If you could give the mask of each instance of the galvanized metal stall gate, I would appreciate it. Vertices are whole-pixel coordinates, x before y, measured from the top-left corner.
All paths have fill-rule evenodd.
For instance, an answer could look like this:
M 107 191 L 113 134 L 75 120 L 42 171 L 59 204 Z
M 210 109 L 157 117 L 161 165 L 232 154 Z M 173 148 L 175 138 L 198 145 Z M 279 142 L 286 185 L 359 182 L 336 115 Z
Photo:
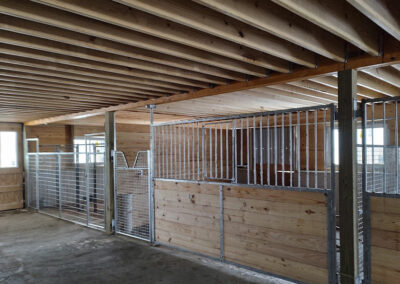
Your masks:
M 364 283 L 378 282 L 385 283 L 395 283 L 395 279 L 399 280 L 400 275 L 398 271 L 400 256 L 400 250 L 398 245 L 400 241 L 400 199 L 400 190 L 399 185 L 400 181 L 399 168 L 400 157 L 399 148 L 399 96 L 394 98 L 366 100 L 361 103 L 362 117 L 362 139 L 359 143 L 362 149 L 358 154 L 362 180 L 360 191 L 362 195 L 362 210 L 360 207 L 361 234 L 360 238 L 362 242 L 360 252 Z
M 27 139 L 27 143 L 34 140 L 37 144 L 35 153 L 27 153 L 27 170 L 28 202 L 29 207 L 37 209 L 39 212 L 77 223 L 95 228 L 104 229 L 105 223 L 105 211 L 104 174 L 104 144 L 93 144 L 86 142 L 83 146 L 84 150 L 82 152 L 82 145 L 76 145 L 74 149 L 70 149 L 70 152 L 39 152 L 39 139 Z
M 150 211 L 152 207 L 150 203 L 150 190 L 151 182 L 149 172 L 150 151 L 141 151 L 137 153 L 133 166 L 129 168 L 127 161 L 123 152 L 117 151 L 115 154 L 115 164 L 114 177 L 115 184 L 114 188 L 115 192 L 115 232 L 144 240 L 150 241 Z
M 335 105 L 322 106 L 221 117 L 157 124 L 152 125 L 153 141 L 154 179 L 160 183 L 167 182 L 183 183 L 219 185 L 220 235 L 220 259 L 225 261 L 224 244 L 224 192 L 238 186 L 245 186 L 249 188 L 279 191 L 297 192 L 306 194 L 311 192 L 322 193 L 326 196 L 326 244 L 327 282 L 336 284 L 338 271 L 336 245 L 335 190 L 334 134 L 335 122 Z M 189 193 L 189 199 L 194 203 L 196 193 Z M 179 194 L 178 203 L 186 195 L 184 190 L 183 195 Z M 289 276 L 280 274 L 278 277 L 294 279 Z M 200 188 L 197 193 L 201 194 Z

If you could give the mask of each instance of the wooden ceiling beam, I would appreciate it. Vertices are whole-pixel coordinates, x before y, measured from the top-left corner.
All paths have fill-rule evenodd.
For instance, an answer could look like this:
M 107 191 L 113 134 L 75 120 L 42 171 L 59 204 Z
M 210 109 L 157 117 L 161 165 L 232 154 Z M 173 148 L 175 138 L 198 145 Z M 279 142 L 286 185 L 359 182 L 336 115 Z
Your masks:
M 338 84 L 337 79 L 335 76 L 322 76 L 320 77 L 311 78 L 308 80 L 313 81 L 336 89 L 338 88 Z M 367 98 L 383 98 L 387 96 L 383 94 L 374 90 L 369 89 L 364 87 L 360 85 L 357 86 L 357 91 L 358 95 Z
M 363 72 L 368 74 L 383 81 L 392 85 L 398 88 L 400 88 L 400 71 L 390 66 L 386 66 L 388 67 L 378 68 L 370 68 L 363 70 Z
M 58 94 L 62 94 L 68 96 L 68 95 L 77 94 L 85 95 L 86 94 L 95 94 L 99 95 L 99 93 L 93 92 L 75 90 L 67 89 L 59 87 L 42 86 L 37 84 L 29 84 L 23 83 L 27 86 L 28 86 L 33 89 L 44 90 L 52 91 L 53 92 L 57 92 Z M 158 98 L 153 96 L 140 94 L 132 93 L 130 93 L 123 96 L 128 100 L 131 99 L 135 100 L 139 99 L 143 99 Z M 14 83 L 16 80 L 12 82 L 8 81 L 9 86 Z M 3 86 L 7 83 L 3 82 L 2 84 Z M 119 95 L 115 95 L 113 96 L 117 96 Z
M 271 0 L 275 3 L 285 8 L 303 18 L 319 26 L 329 32 L 349 42 L 373 56 L 378 56 L 379 52 L 379 42 L 380 36 L 378 27 L 344 0 L 326 0 L 322 1 L 308 0 Z
M 49 76 L 72 79 L 73 80 L 97 83 L 124 88 L 128 89 L 133 88 L 166 92 L 173 92 L 178 93 L 182 91 L 190 91 L 192 88 L 185 86 L 153 80 L 124 75 L 103 71 L 95 70 L 45 61 L 29 58 L 30 53 L 23 51 L 18 51 L 18 56 L 3 54 L 0 45 L 0 62 L 10 70 L 25 72 Z
M 175 81 L 179 78 L 185 79 L 186 84 L 204 88 L 208 83 L 219 84 L 226 84 L 226 79 L 220 78 L 199 73 L 167 66 L 144 61 L 131 58 L 74 46 L 44 39 L 24 35 L 3 30 L 0 30 L 0 38 L 2 38 L 2 43 L 19 46 L 42 51 L 85 60 L 90 60 L 100 64 L 104 63 L 122 67 L 126 69 L 132 69 L 139 74 L 161 78 L 165 81 Z
M 111 24 L 179 44 L 198 49 L 221 56 L 271 69 L 288 67 L 286 60 L 310 67 L 314 66 L 313 55 L 303 51 L 299 47 L 289 48 L 291 52 L 286 56 L 285 52 L 281 52 L 280 58 L 274 56 L 280 55 L 276 52 L 273 56 L 255 50 L 247 48 L 235 43 L 228 41 L 200 32 L 196 32 L 189 28 L 142 12 L 111 1 L 103 0 L 90 1 L 82 0 L 77 1 L 71 0 L 34 0 L 34 2 L 46 5 Z
M 63 96 L 56 94 L 56 95 L 43 92 L 36 90 L 33 92 L 28 90 L 24 88 L 6 88 L 0 87 L 0 93 L 6 96 L 10 96 L 14 99 L 19 99 L 26 100 L 27 97 L 42 99 L 47 99 L 51 101 L 57 102 L 60 104 L 64 105 L 64 103 L 68 103 L 72 102 L 75 105 L 84 106 L 88 108 L 99 107 L 103 107 L 109 105 L 115 105 L 121 103 L 127 102 L 127 100 L 106 100 L 108 99 L 102 100 L 91 100 L 77 95 Z
M 63 43 L 118 55 L 136 59 L 191 71 L 228 79 L 231 80 L 242 81 L 246 79 L 246 75 L 241 73 L 227 70 L 179 58 L 158 53 L 107 40 L 70 31 L 47 25 L 5 15 L 0 15 L 0 29 L 46 39 Z M 259 74 L 263 76 L 266 74 Z
M 117 92 L 122 92 L 122 97 L 124 94 L 135 93 L 141 93 L 145 90 L 144 94 L 148 94 L 152 96 L 161 96 L 166 94 L 170 94 L 172 92 L 152 91 L 132 88 L 128 89 L 114 86 L 110 86 L 103 84 L 97 84 L 87 83 L 83 81 L 71 80 L 63 78 L 59 78 L 51 76 L 47 76 L 37 75 L 37 73 L 32 73 L 22 72 L 19 70 L 25 70 L 22 68 L 15 68 L 6 64 L 2 64 L 0 61 L 0 75 L 5 76 L 12 78 L 21 78 L 18 80 L 30 80 L 30 83 L 55 83 L 54 85 L 66 88 L 78 90 L 86 90 L 92 92 L 96 92 L 106 94 L 121 95 Z M 18 70 L 17 72 L 13 70 Z
M 246 90 L 246 91 L 260 93 L 271 94 L 280 96 L 282 100 L 292 100 L 296 101 L 296 100 L 304 104 L 305 105 L 326 104 L 332 102 L 332 100 L 327 100 L 322 98 L 310 96 L 305 94 L 297 93 L 299 92 L 294 92 L 288 88 L 284 88 L 286 87 L 281 88 L 280 85 L 275 85 L 277 86 L 273 86 L 257 89 Z
M 358 84 L 370 89 L 377 91 L 384 94 L 388 96 L 400 96 L 400 88 L 398 88 L 390 84 L 383 81 L 379 78 L 373 76 L 367 73 L 363 72 L 358 72 L 357 81 Z
M 303 87 L 300 87 L 296 85 L 286 84 L 280 84 L 278 85 L 270 86 L 270 88 L 278 89 L 281 90 L 294 93 L 299 95 L 308 96 L 314 99 L 318 99 L 322 103 L 327 104 L 335 102 L 337 102 L 337 97 L 323 92 L 319 92 L 314 90 L 307 89 Z
M 87 98 L 87 100 L 99 100 L 106 99 L 107 101 L 114 102 L 112 101 L 119 102 L 123 101 L 128 102 L 131 98 L 137 99 L 142 98 L 134 94 L 130 94 L 130 96 L 117 95 L 112 93 L 96 92 L 95 90 L 91 90 L 91 91 L 78 88 L 71 89 L 63 85 L 50 83 L 46 81 L 36 81 L 22 78 L 7 76 L 3 74 L 0 69 L 0 81 L 4 84 L 8 81 L 10 87 L 12 83 L 16 86 L 28 86 L 32 85 L 41 89 L 58 91 L 62 92 L 64 91 L 68 93 L 75 94 L 83 99 Z
M 52 92 L 45 89 L 33 88 L 29 86 L 18 84 L 8 84 L 0 80 L 0 93 L 7 95 L 36 95 L 55 99 L 59 99 L 61 102 L 74 101 L 74 104 L 79 105 L 89 105 L 93 107 L 97 106 L 98 107 L 103 107 L 109 105 L 115 105 L 119 103 L 114 101 L 104 103 L 104 102 L 98 100 L 86 101 L 81 98 L 81 101 L 79 101 L 78 97 L 80 95 L 67 93 L 59 92 Z M 120 103 L 126 103 L 130 101 L 137 101 L 138 99 L 133 98 L 129 100 L 120 100 Z
M 173 43 L 169 41 L 160 39 L 130 30 L 125 29 L 70 13 L 42 5 L 39 5 L 27 0 L 21 0 L 17 1 L 11 0 L 2 0 L 0 3 L 0 13 L 69 30 L 72 31 L 129 45 L 140 48 L 157 52 L 208 65 L 255 76 L 259 75 L 266 74 L 265 68 L 253 65 L 259 62 L 257 58 L 252 59 L 253 64 L 241 62 L 193 48 Z M 290 67 L 284 61 L 278 71 L 282 70 L 288 72 Z
M 164 19 L 178 23 L 197 30 L 259 51 L 268 54 L 302 65 L 314 68 L 315 64 L 315 56 L 310 52 L 301 48 L 301 47 L 259 30 L 253 27 L 214 11 L 205 7 L 186 0 L 176 0 L 172 1 L 158 0 L 114 0 L 114 1 L 151 14 Z
M 41 86 L 45 87 L 49 90 L 65 92 L 86 95 L 86 94 L 96 96 L 104 96 L 112 98 L 124 98 L 122 99 L 136 98 L 147 99 L 160 97 L 165 94 L 154 92 L 150 92 L 141 90 L 137 90 L 137 92 L 107 91 L 83 87 L 75 87 L 67 85 L 60 83 L 53 83 L 49 80 L 46 81 L 46 77 L 41 80 L 34 80 L 26 79 L 30 76 L 28 75 L 24 77 L 20 75 L 16 75 L 5 72 L 0 68 L 0 80 L 24 84 L 30 85 Z
M 348 0 L 346 1 L 352 5 L 372 21 L 374 22 L 384 30 L 390 34 L 395 38 L 400 41 L 400 20 L 399 22 L 400 14 L 400 6 L 398 1 L 378 0 Z
M 333 35 L 303 19 L 289 12 L 285 9 L 269 1 L 245 0 L 192 0 L 206 6 L 226 15 L 234 18 L 254 27 L 314 52 L 330 59 L 343 62 L 345 58 L 344 50 L 345 42 L 341 39 Z M 170 1 L 154 0 L 149 1 L 145 0 L 113 0 L 120 2 L 135 3 L 137 8 L 140 6 L 149 10 L 152 6 L 161 5 L 157 2 L 165 3 L 161 6 L 164 12 Z M 219 29 L 233 32 L 242 31 L 242 28 L 237 29 L 235 24 L 224 28 L 222 20 L 218 22 L 214 20 L 222 26 Z M 193 10 L 191 16 L 188 21 L 192 20 L 193 16 L 197 16 L 200 24 L 206 24 L 206 19 L 202 22 L 202 15 Z M 185 9 L 183 14 L 176 13 L 175 17 L 186 17 L 188 9 Z M 249 37 L 244 31 L 245 38 Z M 215 27 L 215 24 L 209 27 L 211 28 Z M 181 0 L 178 2 L 189 2 Z M 175 7 L 169 9 L 175 9 Z
M 167 103 L 187 100 L 238 91 L 286 83 L 298 80 L 308 79 L 314 77 L 326 74 L 330 74 L 341 70 L 354 69 L 358 69 L 375 66 L 376 67 L 400 63 L 400 47 L 387 43 L 386 51 L 383 55 L 379 57 L 367 55 L 350 58 L 344 63 L 323 63 L 317 69 L 300 68 L 293 70 L 291 74 L 278 73 L 272 73 L 268 78 L 258 78 L 243 82 L 232 83 L 224 86 L 220 86 L 182 94 L 177 94 L 166 97 L 111 107 L 72 114 L 26 122 L 27 125 L 34 125 L 50 123 L 58 121 L 82 118 L 102 114 L 108 111 L 129 110 L 140 108 L 150 104 L 163 104 Z
M 192 89 L 209 86 L 209 84 L 177 77 L 129 68 L 129 67 L 118 66 L 106 63 L 100 63 L 95 61 L 52 53 L 18 46 L 0 43 L 0 53 L 19 56 L 28 56 L 28 58 L 33 58 L 50 62 L 85 68 L 94 70 L 98 70 L 108 72 L 125 75 L 171 83 L 179 84 L 192 87 Z

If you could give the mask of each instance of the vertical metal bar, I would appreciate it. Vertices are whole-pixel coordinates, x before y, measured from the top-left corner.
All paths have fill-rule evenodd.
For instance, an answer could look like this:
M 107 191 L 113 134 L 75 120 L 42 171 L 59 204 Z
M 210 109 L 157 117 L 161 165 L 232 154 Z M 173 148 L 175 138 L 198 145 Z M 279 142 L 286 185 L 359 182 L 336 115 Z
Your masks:
M 306 111 L 306 187 L 309 188 L 309 153 L 309 124 L 308 115 L 308 111 Z
M 195 135 L 195 131 L 194 122 L 192 125 L 192 179 L 194 180 L 196 179 L 195 174 L 195 146 L 196 142 Z
M 374 112 L 375 104 L 373 103 L 371 103 L 371 108 L 372 130 L 371 128 L 372 135 L 371 139 L 372 149 L 372 183 L 371 192 L 374 192 L 376 187 L 375 186 L 375 156 L 374 137 L 374 132 L 375 127 L 374 116 Z M 367 135 L 367 133 L 364 134 Z
M 335 170 L 334 157 L 335 153 L 334 142 L 334 128 L 336 107 L 333 103 L 330 107 L 330 143 L 331 167 L 331 177 L 330 186 L 331 190 L 327 192 L 328 204 L 328 256 L 329 278 L 329 283 L 338 283 L 337 270 L 336 237 L 336 201 L 335 196 L 336 192 L 335 187 Z
M 249 143 L 249 117 L 247 117 L 246 122 L 246 152 L 247 152 L 246 156 L 247 174 L 247 184 L 250 184 L 250 160 Z
M 213 155 L 212 139 L 212 128 L 210 124 L 210 129 L 209 133 L 210 135 L 209 144 L 210 142 L 209 147 L 209 160 L 210 158 L 209 163 L 210 167 L 209 171 L 210 175 L 210 179 L 213 175 L 212 173 L 213 167 L 213 158 L 212 153 Z
M 187 179 L 190 180 L 191 176 L 191 172 L 190 153 L 190 136 L 191 138 L 190 131 L 190 126 L 191 125 L 187 124 L 187 159 L 187 170 L 188 174 L 187 175 Z
M 317 114 L 318 110 L 316 109 L 314 112 L 314 152 L 314 187 L 317 188 L 318 188 L 318 156 L 317 158 L 318 153 L 317 148 L 318 147 L 317 143 L 318 137 L 317 138 L 318 132 L 318 127 L 317 118 Z
M 293 185 L 293 164 L 292 166 L 293 158 L 293 152 L 292 137 L 293 133 L 292 124 L 292 112 L 290 112 L 289 115 L 289 162 L 290 170 L 289 168 L 290 174 L 290 187 L 294 186 Z
M 148 165 L 148 180 L 149 202 L 149 226 L 150 230 L 149 235 L 150 242 L 154 243 L 155 239 L 155 217 L 154 194 L 153 180 L 154 158 L 154 136 L 153 138 L 154 111 L 155 105 L 151 105 L 150 108 L 150 151 L 148 151 L 148 161 L 150 161 L 150 165 Z
M 233 165 L 234 181 L 236 184 L 238 180 L 237 175 L 237 161 L 238 157 L 237 148 L 237 134 L 236 119 L 234 119 L 233 124 L 233 148 L 233 161 L 232 159 Z
M 183 123 L 182 125 L 183 137 L 183 142 L 182 140 L 183 146 L 183 178 L 186 179 L 187 168 L 186 165 L 186 134 L 186 127 Z
M 170 149 L 169 153 L 170 157 L 170 176 L 171 178 L 175 176 L 176 170 L 176 165 L 174 165 L 173 160 L 173 133 L 172 126 L 171 124 L 169 128 L 170 136 L 169 142 L 170 144 Z
M 215 137 L 214 141 L 215 155 L 214 159 L 215 159 L 214 163 L 215 169 L 215 178 L 219 177 L 218 176 L 218 131 L 217 123 L 215 123 Z
M 267 139 L 266 143 L 267 163 L 267 184 L 270 185 L 271 185 L 270 178 L 270 171 L 271 157 L 271 153 L 270 132 L 271 134 L 270 127 L 270 117 L 268 114 L 267 119 L 267 124 L 266 135 L 267 133 L 266 141 Z
M 240 128 L 241 126 L 240 133 L 240 165 L 243 166 L 243 120 L 241 117 L 240 121 L 241 125 Z
M 35 177 L 36 195 L 36 209 L 39 210 L 40 210 L 40 175 L 40 171 L 39 164 L 40 166 L 39 159 L 40 158 L 39 154 L 38 145 L 37 147 L 36 154 L 35 169 L 36 167 Z
M 86 191 L 86 225 L 89 226 L 90 220 L 90 184 L 89 169 L 90 159 L 88 145 L 88 139 L 89 138 L 85 137 L 85 144 L 86 160 L 85 169 L 86 185 L 85 183 Z
M 179 152 L 179 160 L 178 158 L 179 162 L 178 162 L 179 164 L 179 179 L 182 179 L 182 163 L 181 146 L 181 139 L 182 141 L 181 133 L 181 129 L 180 125 L 175 126 L 177 127 L 179 140 L 179 148 L 178 146 Z
M 57 166 L 58 172 L 57 177 L 58 191 L 58 195 L 59 215 L 60 219 L 62 216 L 62 185 L 61 180 L 62 182 L 61 175 L 62 172 L 61 167 L 61 155 L 59 154 L 57 154 Z
M 197 129 L 197 172 L 198 180 L 200 180 L 200 141 L 199 128 L 199 124 L 197 121 L 197 127 L 196 125 Z
M 220 246 L 220 260 L 223 261 L 224 259 L 224 217 L 223 198 L 223 187 L 221 184 L 219 187 L 219 207 L 220 211 L 219 218 L 220 222 L 219 226 L 220 232 L 219 230 Z
M 177 129 L 176 125 L 173 126 L 174 132 L 174 160 L 175 164 L 174 167 L 175 169 L 174 174 L 175 178 L 178 178 L 178 174 L 179 174 L 178 170 L 178 166 L 177 155 L 178 157 L 177 150 Z
M 223 161 L 223 125 L 224 124 L 220 123 L 220 178 L 223 179 L 223 168 L 224 170 Z
M 161 127 L 162 135 L 162 177 L 166 178 L 165 165 L 165 131 L 164 126 L 159 126 Z
M 324 119 L 323 132 L 324 146 L 323 150 L 324 154 L 324 188 L 326 191 L 327 187 L 327 152 L 326 154 L 327 148 L 326 142 L 327 144 L 326 135 L 326 107 L 324 110 L 324 116 L 323 121 Z M 331 157 L 331 159 L 334 159 L 334 157 Z M 333 127 L 332 125 L 331 127 Z
M 386 145 L 387 141 L 386 136 L 386 102 L 383 102 L 383 192 L 386 193 L 387 193 L 387 178 L 386 173 L 387 175 L 386 166 Z M 371 138 L 374 139 L 374 137 Z
M 284 113 L 282 113 L 281 116 L 281 141 L 281 176 L 282 174 L 281 178 L 282 186 L 285 186 L 285 180 L 284 182 L 285 172 L 285 154 L 284 156 L 285 146 L 284 129 Z
M 226 127 L 226 135 L 225 139 L 226 149 L 225 157 L 226 155 L 226 178 L 228 179 L 230 178 L 229 173 L 229 126 L 227 122 Z
M 298 110 L 297 112 L 297 122 L 296 126 L 297 130 L 296 149 L 296 157 L 297 167 L 298 183 L 298 187 L 301 187 L 301 166 L 300 155 L 301 131 L 301 127 L 300 114 Z
M 273 149 L 274 155 L 274 168 L 275 184 L 277 187 L 278 183 L 278 171 L 277 167 L 278 161 L 278 152 L 277 135 L 278 137 L 277 130 L 277 116 L 278 115 L 274 114 L 274 151 Z
M 263 117 L 261 114 L 260 119 L 260 184 L 262 185 L 264 184 L 263 175 L 263 141 Z
M 362 179 L 362 200 L 363 210 L 362 214 L 363 220 L 363 252 L 362 250 L 363 258 L 363 265 L 364 283 L 371 283 L 371 265 L 370 252 L 371 248 L 370 237 L 370 217 L 369 196 L 367 192 L 367 154 L 367 133 L 366 135 L 368 117 L 367 110 L 367 105 L 364 100 L 361 104 L 362 116 Z
M 205 148 L 206 140 L 205 142 L 206 129 L 204 125 L 202 125 L 202 163 L 203 173 L 203 177 L 202 179 L 204 180 L 206 176 L 206 172 L 205 161 L 206 155 Z
M 79 149 L 79 145 L 76 145 L 75 164 L 75 204 L 76 208 L 80 208 L 80 172 Z
M 96 150 L 97 152 L 96 146 L 97 145 L 93 144 L 93 161 L 94 159 L 93 164 L 93 204 L 94 212 L 97 213 L 97 161 Z
M 154 130 L 157 130 L 158 148 L 157 162 L 158 166 L 158 170 L 157 175 L 158 177 L 162 177 L 161 172 L 161 159 L 162 155 L 161 146 L 161 142 L 162 138 L 160 137 L 161 129 L 160 127 L 153 127 Z
M 257 179 L 256 162 L 256 118 L 257 117 L 253 116 L 253 184 L 257 184 Z
M 170 142 L 171 144 L 170 139 L 169 129 L 168 124 L 166 127 L 165 125 L 166 143 L 166 153 L 165 151 L 166 159 L 166 177 L 169 178 L 171 178 L 170 177 L 169 162 L 170 164 L 169 158 L 170 152 L 169 154 Z
M 395 146 L 396 152 L 395 150 L 396 156 L 396 184 L 396 189 L 395 191 L 398 195 L 399 193 L 399 177 L 398 173 L 399 169 L 399 161 L 398 142 L 398 134 L 399 136 L 398 129 L 398 102 L 396 99 L 395 104 Z

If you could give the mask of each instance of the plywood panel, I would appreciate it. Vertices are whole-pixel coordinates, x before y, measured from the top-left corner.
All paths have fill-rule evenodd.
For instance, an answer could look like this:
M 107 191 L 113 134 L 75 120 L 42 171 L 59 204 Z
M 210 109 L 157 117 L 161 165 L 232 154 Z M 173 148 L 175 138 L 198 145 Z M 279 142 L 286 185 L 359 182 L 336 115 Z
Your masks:
M 224 226 L 224 248 L 226 260 L 309 283 L 327 283 L 328 279 L 327 230 L 327 201 L 323 193 L 300 192 L 265 189 L 237 186 L 223 186 Z M 219 185 L 199 183 L 155 180 L 156 236 L 158 241 L 212 256 L 219 257 L 220 210 Z
M 326 198 L 323 193 L 299 192 L 268 189 L 240 186 L 224 187 L 224 224 L 225 258 L 228 260 L 294 279 L 310 283 L 327 283 L 328 279 L 327 248 L 327 207 Z
M 155 220 L 156 240 L 165 243 L 193 251 L 216 257 L 220 255 L 219 230 L 219 200 L 218 185 L 211 185 L 191 183 L 180 183 L 169 181 L 161 181 L 155 180 L 155 205 L 156 209 L 155 216 Z
M 371 197 L 371 251 L 372 281 L 375 283 L 400 283 L 400 217 L 400 198 L 376 197 Z

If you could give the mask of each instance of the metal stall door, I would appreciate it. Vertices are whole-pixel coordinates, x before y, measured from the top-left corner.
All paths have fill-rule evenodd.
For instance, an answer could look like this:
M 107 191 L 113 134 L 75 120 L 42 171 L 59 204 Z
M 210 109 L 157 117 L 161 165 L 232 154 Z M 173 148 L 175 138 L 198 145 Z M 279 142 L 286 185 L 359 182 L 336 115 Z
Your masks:
M 123 152 L 116 151 L 115 156 L 115 192 L 116 224 L 115 228 L 117 233 L 123 234 L 143 240 L 150 241 L 150 227 L 149 184 L 149 160 L 150 151 L 142 151 L 138 152 L 134 163 L 132 167 L 129 167 L 127 161 Z
M 362 231 L 360 237 L 362 241 L 360 252 L 364 283 L 397 283 L 400 276 L 399 270 L 400 250 L 398 245 L 400 241 L 400 205 L 399 170 L 400 164 L 399 141 L 399 96 L 386 99 L 376 99 L 363 101 L 361 108 L 363 114 L 360 139 L 361 150 L 358 154 L 362 177 L 361 187 L 362 197 L 362 207 L 359 211 L 362 218 L 360 219 Z

